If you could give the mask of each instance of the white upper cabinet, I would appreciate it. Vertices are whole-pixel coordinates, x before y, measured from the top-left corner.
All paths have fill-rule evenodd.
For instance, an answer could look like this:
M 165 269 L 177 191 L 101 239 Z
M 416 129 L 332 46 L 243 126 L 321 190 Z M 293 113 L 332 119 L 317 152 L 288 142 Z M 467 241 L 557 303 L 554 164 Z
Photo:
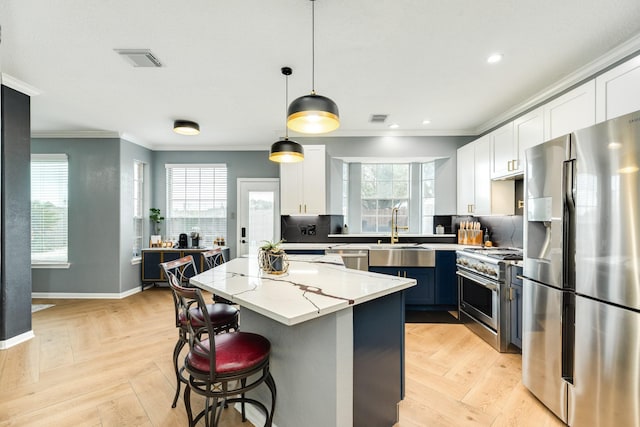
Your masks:
M 640 110 L 640 55 L 602 74 L 595 79 L 596 85 L 596 116 L 597 122 L 600 122 L 629 113 Z
M 284 163 L 280 165 L 280 177 L 281 215 L 321 215 L 326 213 L 326 172 L 325 145 L 306 145 L 304 149 L 304 161 L 297 163 Z
M 520 174 L 524 173 L 525 155 L 525 151 L 529 148 L 539 144 L 545 141 L 544 134 L 544 121 L 543 108 L 540 107 L 520 117 L 514 121 L 514 138 L 516 146 L 516 151 L 517 155 L 512 165 L 512 173 Z
M 544 139 L 549 140 L 592 125 L 596 123 L 595 118 L 595 80 L 591 80 L 586 83 L 545 104 L 543 107 L 544 114 L 545 132 Z
M 473 213 L 473 206 L 475 202 L 474 171 L 475 167 L 475 141 L 462 147 L 457 150 L 457 213 L 460 215 L 468 215 Z
M 514 159 L 516 159 L 517 151 L 515 146 L 513 121 L 499 128 L 489 134 L 491 142 L 490 153 L 491 151 L 491 178 L 501 178 L 512 174 Z
M 544 142 L 544 123 L 543 108 L 539 107 L 489 134 L 491 139 L 491 179 L 502 179 L 522 175 L 524 171 L 524 154 L 526 149 L 530 147 Z
M 462 215 L 481 215 L 504 214 L 514 214 L 514 181 L 491 181 L 491 135 L 486 135 L 458 149 L 457 154 L 457 214 Z

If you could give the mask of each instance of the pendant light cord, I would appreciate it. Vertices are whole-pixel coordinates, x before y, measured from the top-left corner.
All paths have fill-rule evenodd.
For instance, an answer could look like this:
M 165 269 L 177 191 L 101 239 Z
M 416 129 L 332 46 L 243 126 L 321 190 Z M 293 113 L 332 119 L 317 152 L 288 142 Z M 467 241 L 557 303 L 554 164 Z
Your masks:
M 285 121 L 285 140 L 288 140 L 288 128 L 287 123 L 288 117 L 287 119 L 288 111 L 288 74 L 285 74 L 285 115 L 284 113 Z
M 315 94 L 315 0 L 311 0 L 312 4 L 312 94 Z

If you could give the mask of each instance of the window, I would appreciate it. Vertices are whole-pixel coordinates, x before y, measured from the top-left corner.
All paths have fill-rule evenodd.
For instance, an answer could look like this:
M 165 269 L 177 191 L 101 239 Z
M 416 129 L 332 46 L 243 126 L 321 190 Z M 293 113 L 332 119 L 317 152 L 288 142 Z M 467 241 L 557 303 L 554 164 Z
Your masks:
M 434 232 L 433 223 L 433 217 L 435 213 L 435 162 L 422 163 L 421 178 L 422 176 L 422 216 L 421 227 L 422 233 L 428 234 Z
M 173 240 L 177 240 L 180 233 L 189 234 L 193 228 L 199 228 L 201 245 L 211 245 L 215 238 L 222 237 L 226 240 L 227 226 L 227 170 L 226 165 L 220 164 L 198 165 L 177 165 L 167 164 L 167 195 L 166 236 Z
M 140 256 L 143 243 L 144 227 L 144 163 L 138 161 L 134 161 L 133 170 L 133 254 L 132 252 L 133 257 L 138 257 Z
M 361 198 L 362 232 L 391 232 L 391 215 L 394 208 L 399 208 L 397 219 L 399 226 L 408 226 L 409 215 L 410 183 L 410 164 L 366 164 L 362 163 L 361 168 Z
M 31 160 L 31 264 L 68 263 L 68 160 L 66 154 L 32 154 Z

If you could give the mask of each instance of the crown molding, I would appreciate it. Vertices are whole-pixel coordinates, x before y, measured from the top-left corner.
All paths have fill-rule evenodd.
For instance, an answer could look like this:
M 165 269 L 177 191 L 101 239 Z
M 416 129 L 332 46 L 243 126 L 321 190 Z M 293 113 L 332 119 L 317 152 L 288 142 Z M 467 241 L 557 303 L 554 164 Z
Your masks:
M 169 144 L 171 145 L 154 146 L 150 148 L 154 151 L 269 151 L 270 144 L 262 145 L 219 145 L 214 146 L 210 145 L 181 145 Z
M 5 73 L 1 73 L 0 80 L 3 85 L 11 88 L 22 93 L 31 97 L 36 96 L 41 94 L 41 91 L 35 87 L 12 76 Z
M 150 150 L 154 149 L 153 145 L 148 143 L 145 141 L 139 139 L 132 135 L 125 132 L 124 132 L 120 134 L 120 138 L 123 140 Z
M 120 137 L 119 133 L 110 131 L 41 131 L 31 131 L 31 138 L 71 138 L 75 139 L 86 138 L 114 138 L 119 139 Z
M 606 54 L 592 61 L 520 104 L 478 127 L 475 134 L 479 135 L 515 118 L 525 112 L 551 100 L 551 98 L 559 95 L 577 85 L 593 78 L 606 71 L 620 62 L 629 59 L 633 56 L 640 54 L 640 33 L 610 51 Z

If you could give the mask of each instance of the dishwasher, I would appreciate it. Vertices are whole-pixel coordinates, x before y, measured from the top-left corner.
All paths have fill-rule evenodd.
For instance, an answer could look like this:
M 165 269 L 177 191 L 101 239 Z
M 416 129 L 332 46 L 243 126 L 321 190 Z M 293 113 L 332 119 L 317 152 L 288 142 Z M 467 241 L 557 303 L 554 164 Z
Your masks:
M 364 249 L 355 249 L 337 248 L 332 249 L 327 249 L 325 253 L 328 254 L 336 254 L 340 255 L 342 259 L 344 264 L 347 268 L 360 270 L 367 271 L 369 266 L 368 263 L 368 250 Z

